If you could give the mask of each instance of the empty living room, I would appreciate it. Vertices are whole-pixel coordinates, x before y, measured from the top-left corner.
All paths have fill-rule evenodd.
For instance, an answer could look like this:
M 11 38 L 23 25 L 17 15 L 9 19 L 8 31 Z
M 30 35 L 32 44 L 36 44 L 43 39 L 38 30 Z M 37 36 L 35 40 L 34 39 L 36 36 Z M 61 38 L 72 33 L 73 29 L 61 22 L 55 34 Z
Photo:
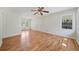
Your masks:
M 79 51 L 79 8 L 77 7 L 0 7 L 0 51 Z

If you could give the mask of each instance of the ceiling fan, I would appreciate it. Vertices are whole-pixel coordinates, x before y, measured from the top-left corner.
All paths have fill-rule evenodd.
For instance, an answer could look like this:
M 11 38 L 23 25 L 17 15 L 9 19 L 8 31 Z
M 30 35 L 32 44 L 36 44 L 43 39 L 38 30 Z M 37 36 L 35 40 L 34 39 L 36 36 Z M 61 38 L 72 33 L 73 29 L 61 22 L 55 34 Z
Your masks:
M 44 11 L 44 7 L 39 7 L 36 9 L 31 11 L 35 11 L 34 15 L 38 14 L 43 15 L 43 13 L 49 13 L 49 11 L 45 10 Z

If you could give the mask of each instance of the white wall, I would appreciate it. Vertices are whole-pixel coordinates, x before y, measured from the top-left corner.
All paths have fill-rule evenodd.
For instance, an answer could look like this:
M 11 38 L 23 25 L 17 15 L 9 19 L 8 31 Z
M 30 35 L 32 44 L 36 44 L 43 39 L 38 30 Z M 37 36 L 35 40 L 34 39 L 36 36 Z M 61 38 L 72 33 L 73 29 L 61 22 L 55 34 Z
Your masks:
M 79 7 L 77 10 L 77 25 L 76 23 L 77 27 L 77 34 L 76 32 L 77 36 L 77 41 L 79 45 Z
M 2 44 L 2 9 L 0 7 L 0 48 Z
M 36 30 L 47 32 L 53 34 L 62 36 L 75 38 L 75 16 L 76 12 L 75 14 L 76 10 L 74 9 L 70 10 L 69 10 L 56 13 L 45 16 L 37 17 L 35 21 L 36 22 L 36 26 L 33 28 Z M 72 30 L 66 29 L 62 29 L 61 26 L 61 20 L 62 22 L 61 17 L 62 16 L 64 15 L 73 15 L 73 21 L 72 19 L 73 23 L 73 29 Z
M 21 24 L 20 23 L 21 18 L 19 13 L 15 12 L 8 8 L 3 8 L 4 11 L 3 16 L 3 37 L 6 37 L 15 35 L 19 34 L 21 29 L 20 28 Z
M 38 16 L 36 15 L 30 16 L 30 14 L 26 12 L 27 13 L 23 12 L 25 13 L 18 13 L 18 9 L 17 11 L 15 7 L 15 10 L 13 10 L 9 8 L 4 8 L 4 11 L 3 16 L 4 14 L 3 19 L 3 37 L 11 36 L 16 34 L 20 33 L 21 29 L 21 22 L 23 19 L 23 17 L 27 17 L 25 18 L 30 17 L 31 20 L 32 18 L 31 24 L 32 28 L 36 30 L 47 32 L 53 34 L 67 37 L 75 37 L 75 9 L 64 11 L 52 14 L 48 15 Z M 73 15 L 73 29 L 71 30 L 62 29 L 61 26 L 61 16 L 65 15 L 69 15 L 69 14 Z M 22 9 L 21 10 L 22 12 Z
M 32 19 L 31 23 L 32 29 L 33 29 L 41 31 L 43 31 L 43 21 L 41 17 L 35 17 L 33 18 Z M 44 31 L 45 31 L 45 30 L 44 29 Z
M 3 33 L 2 35 L 4 39 L 5 37 L 13 36 L 13 35 L 17 35 L 21 33 L 21 29 L 23 28 L 21 26 L 21 22 L 26 18 L 27 21 L 27 17 L 29 17 L 29 12 L 28 11 L 29 11 L 28 8 L 20 8 L 19 7 L 17 8 L 16 6 L 15 8 L 3 8 Z M 31 18 L 29 18 L 30 20 Z M 28 10 L 28 11 L 27 11 Z
M 77 10 L 77 32 L 79 32 L 79 7 Z

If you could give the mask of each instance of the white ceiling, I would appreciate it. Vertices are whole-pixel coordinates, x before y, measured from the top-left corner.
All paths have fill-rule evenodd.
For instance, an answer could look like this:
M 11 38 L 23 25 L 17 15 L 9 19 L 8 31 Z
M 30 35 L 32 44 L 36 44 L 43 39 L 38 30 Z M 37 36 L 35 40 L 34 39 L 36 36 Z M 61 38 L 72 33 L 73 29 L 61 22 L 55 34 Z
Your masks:
M 54 13 L 66 10 L 71 9 L 73 8 L 71 7 L 47 7 L 49 8 L 45 8 L 47 9 L 52 13 Z
M 37 8 L 35 7 L 10 7 L 12 8 L 9 7 L 10 10 L 14 12 L 24 13 L 27 12 L 33 12 L 30 10 L 35 9 Z M 72 7 L 45 7 L 45 10 L 49 10 L 49 12 L 54 13 L 66 10 L 74 8 Z
M 7 7 L 9 8 L 5 8 L 3 9 L 8 9 L 10 11 L 18 13 L 28 13 L 33 15 L 34 12 L 32 10 L 37 8 L 35 7 Z M 45 7 L 45 10 L 48 10 L 50 15 L 50 13 L 54 13 L 66 10 L 74 8 L 75 7 Z

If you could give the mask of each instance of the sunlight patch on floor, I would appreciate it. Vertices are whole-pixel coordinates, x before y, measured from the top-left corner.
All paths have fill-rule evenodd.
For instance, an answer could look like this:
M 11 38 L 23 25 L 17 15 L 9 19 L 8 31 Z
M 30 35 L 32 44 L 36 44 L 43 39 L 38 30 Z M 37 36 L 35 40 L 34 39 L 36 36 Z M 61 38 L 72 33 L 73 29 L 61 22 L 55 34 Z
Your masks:
M 63 45 L 66 49 L 67 46 L 67 43 L 68 39 L 66 38 L 64 38 L 62 43 L 62 47 Z
M 27 29 L 26 31 L 22 31 L 21 36 L 21 43 L 22 47 L 26 47 L 29 43 L 29 31 Z

